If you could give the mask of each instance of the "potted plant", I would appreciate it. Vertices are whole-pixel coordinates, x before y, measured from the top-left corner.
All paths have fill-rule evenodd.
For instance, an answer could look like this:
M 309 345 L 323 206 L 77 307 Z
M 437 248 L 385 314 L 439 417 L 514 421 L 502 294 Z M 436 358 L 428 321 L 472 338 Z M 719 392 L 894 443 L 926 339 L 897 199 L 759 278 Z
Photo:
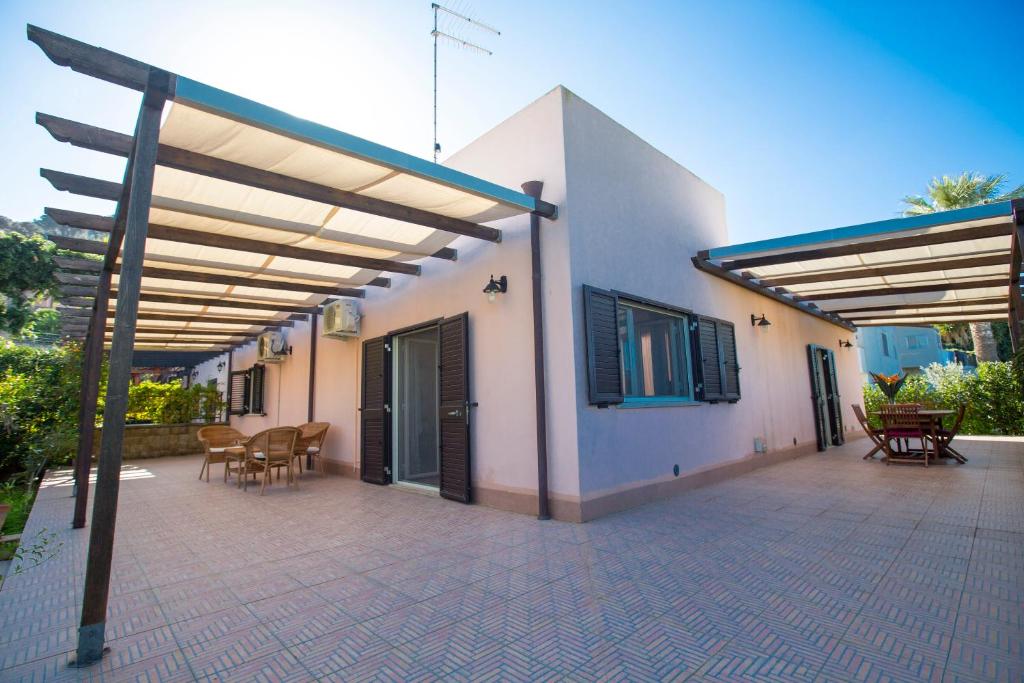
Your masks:
M 907 377 L 905 374 L 901 376 L 898 374 L 888 375 L 872 372 L 869 373 L 885 396 L 890 404 L 896 404 L 896 397 L 903 385 Z

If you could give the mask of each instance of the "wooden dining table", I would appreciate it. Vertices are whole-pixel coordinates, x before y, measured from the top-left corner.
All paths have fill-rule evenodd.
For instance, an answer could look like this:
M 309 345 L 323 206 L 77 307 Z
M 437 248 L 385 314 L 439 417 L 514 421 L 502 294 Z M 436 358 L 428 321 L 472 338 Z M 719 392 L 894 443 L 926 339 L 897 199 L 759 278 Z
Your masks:
M 948 409 L 920 409 L 916 414 L 921 417 L 925 432 L 931 436 L 934 452 L 936 458 L 947 457 L 951 457 L 963 463 L 967 460 L 955 454 L 948 454 L 943 452 L 940 447 L 940 442 L 936 435 L 943 428 L 942 419 L 947 416 L 954 415 L 956 411 Z M 872 411 L 871 416 L 879 416 L 882 414 L 878 411 Z

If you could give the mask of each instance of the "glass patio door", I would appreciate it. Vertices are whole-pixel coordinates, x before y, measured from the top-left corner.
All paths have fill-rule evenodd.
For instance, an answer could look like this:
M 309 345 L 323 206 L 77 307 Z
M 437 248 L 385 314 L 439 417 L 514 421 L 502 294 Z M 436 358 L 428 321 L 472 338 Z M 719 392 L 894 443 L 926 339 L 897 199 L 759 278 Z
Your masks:
M 438 488 L 440 481 L 438 430 L 438 356 L 439 344 L 437 327 L 432 327 L 394 337 L 394 407 L 395 481 Z

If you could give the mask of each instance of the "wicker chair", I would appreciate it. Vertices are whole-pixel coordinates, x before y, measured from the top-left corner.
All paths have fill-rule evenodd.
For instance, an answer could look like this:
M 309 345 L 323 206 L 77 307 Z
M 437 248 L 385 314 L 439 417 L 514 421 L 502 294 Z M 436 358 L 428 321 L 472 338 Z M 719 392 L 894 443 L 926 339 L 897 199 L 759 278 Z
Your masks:
M 248 437 L 240 432 L 228 426 L 218 425 L 213 425 L 200 428 L 197 433 L 199 441 L 203 444 L 205 456 L 199 477 L 202 481 L 205 472 L 206 479 L 208 483 L 210 467 L 213 464 L 225 463 L 224 481 L 227 482 L 228 470 L 233 448 L 245 441 Z M 237 450 L 238 454 L 241 455 L 241 451 Z
M 322 476 L 326 474 L 323 464 L 322 454 L 323 442 L 331 423 L 324 422 L 311 422 L 299 426 L 300 434 L 295 444 L 294 457 L 298 462 L 300 474 L 302 470 L 302 457 L 305 456 L 310 458 L 316 471 Z
M 245 448 L 245 459 L 240 472 L 240 478 L 243 483 L 243 490 L 247 490 L 248 474 L 263 474 L 260 492 L 261 496 L 271 478 L 273 469 L 277 469 L 280 480 L 280 468 L 286 469 L 286 484 L 298 486 L 298 478 L 293 475 L 293 467 L 295 444 L 300 432 L 296 427 L 276 427 L 258 433 L 243 444 Z
M 875 444 L 874 448 L 863 457 L 864 460 L 873 459 L 875 454 L 880 451 L 884 453 L 883 430 L 871 426 L 862 408 L 859 404 L 853 404 L 852 407 L 855 415 L 862 428 L 867 435 Z
M 929 447 L 927 440 L 931 434 L 925 430 L 922 417 L 918 415 L 921 406 L 915 404 L 893 404 L 882 406 L 879 411 L 883 426 L 883 438 L 887 464 L 894 462 L 911 462 L 921 464 L 927 467 L 929 459 Z M 920 439 L 921 449 L 910 449 L 909 443 L 911 439 Z M 900 448 L 901 439 L 907 446 L 906 451 Z M 893 449 L 893 441 L 895 441 L 897 448 Z

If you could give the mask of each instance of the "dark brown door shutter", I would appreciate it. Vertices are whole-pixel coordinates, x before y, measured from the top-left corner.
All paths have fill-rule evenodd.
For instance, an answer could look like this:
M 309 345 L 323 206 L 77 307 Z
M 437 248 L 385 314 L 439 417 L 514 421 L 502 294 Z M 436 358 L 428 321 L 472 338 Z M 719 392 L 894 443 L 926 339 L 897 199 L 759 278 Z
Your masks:
M 228 393 L 229 415 L 244 415 L 247 411 L 248 371 L 234 371 L 230 373 Z
M 583 286 L 590 404 L 603 406 L 623 403 L 623 393 L 617 306 L 617 297 L 614 293 L 585 285 Z
M 729 401 L 737 401 L 740 397 L 740 390 L 738 356 L 736 346 L 735 330 L 733 324 L 725 321 L 717 321 L 717 327 L 719 347 L 722 370 L 724 398 Z
M 468 314 L 443 320 L 439 325 L 440 352 L 439 385 L 440 492 L 443 497 L 466 503 L 471 501 L 471 470 L 469 414 L 468 320 Z
M 807 346 L 808 358 L 808 365 L 810 377 L 812 406 L 814 411 L 815 428 L 818 451 L 824 451 L 827 447 L 827 428 L 826 424 L 827 404 L 825 390 L 821 383 L 820 366 L 820 360 L 817 346 L 812 344 Z
M 378 337 L 363 342 L 361 403 L 360 414 L 360 433 L 361 477 L 363 481 L 378 484 L 386 484 L 390 482 L 391 464 L 390 403 L 390 338 Z
M 831 432 L 833 445 L 842 445 L 845 441 L 843 430 L 843 425 L 841 403 L 841 397 L 839 390 L 834 352 L 830 349 L 825 351 L 826 374 L 829 384 L 826 397 L 829 411 L 829 418 L 831 422 Z
M 700 383 L 698 395 L 701 400 L 716 402 L 725 399 L 725 381 L 723 377 L 719 339 L 719 331 L 717 322 L 714 318 L 698 317 L 696 335 L 696 346 L 699 352 L 700 362 L 698 368 L 700 372 Z

